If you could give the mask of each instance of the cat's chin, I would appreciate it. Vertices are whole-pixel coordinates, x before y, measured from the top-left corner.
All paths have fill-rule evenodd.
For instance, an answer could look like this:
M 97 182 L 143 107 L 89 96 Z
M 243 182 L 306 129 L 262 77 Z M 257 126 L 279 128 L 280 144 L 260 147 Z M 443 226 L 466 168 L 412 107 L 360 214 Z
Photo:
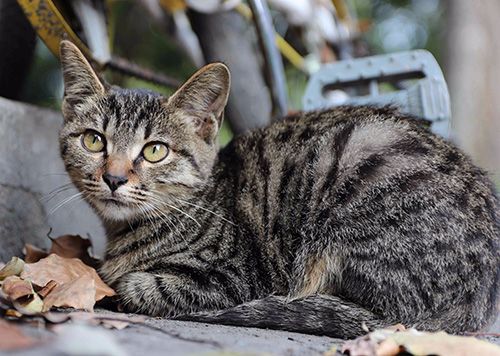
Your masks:
M 94 207 L 97 211 L 100 216 L 105 220 L 118 222 L 125 221 L 133 221 L 137 217 L 138 213 L 137 209 L 128 206 L 124 204 L 118 204 L 112 201 L 98 201 L 93 203 Z

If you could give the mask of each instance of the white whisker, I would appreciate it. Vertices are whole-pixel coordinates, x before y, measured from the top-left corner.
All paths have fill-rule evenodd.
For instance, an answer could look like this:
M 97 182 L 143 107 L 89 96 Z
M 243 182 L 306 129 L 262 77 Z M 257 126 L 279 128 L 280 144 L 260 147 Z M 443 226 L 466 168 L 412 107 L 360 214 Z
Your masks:
M 83 195 L 83 193 L 79 192 L 65 199 L 50 211 L 47 215 L 48 216 L 52 215 L 54 213 L 63 206 L 69 203 L 77 198 L 81 198 Z
M 199 205 L 186 201 L 183 200 L 179 198 L 174 198 L 176 199 L 182 203 L 190 205 L 194 207 L 196 207 L 212 214 L 233 225 L 237 225 L 235 223 L 227 219 L 223 216 L 211 210 Z

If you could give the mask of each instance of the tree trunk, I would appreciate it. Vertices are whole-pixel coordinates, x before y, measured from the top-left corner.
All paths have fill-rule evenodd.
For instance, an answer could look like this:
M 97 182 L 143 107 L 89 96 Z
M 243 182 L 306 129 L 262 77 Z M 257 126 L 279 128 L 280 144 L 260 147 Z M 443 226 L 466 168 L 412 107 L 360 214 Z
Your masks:
M 500 183 L 500 22 L 498 18 L 500 11 L 500 1 L 480 0 L 476 1 L 464 0 L 447 0 L 448 9 L 446 72 L 451 96 L 453 117 L 452 122 L 454 137 L 459 145 L 474 158 L 477 164 L 489 171 L 498 187 Z

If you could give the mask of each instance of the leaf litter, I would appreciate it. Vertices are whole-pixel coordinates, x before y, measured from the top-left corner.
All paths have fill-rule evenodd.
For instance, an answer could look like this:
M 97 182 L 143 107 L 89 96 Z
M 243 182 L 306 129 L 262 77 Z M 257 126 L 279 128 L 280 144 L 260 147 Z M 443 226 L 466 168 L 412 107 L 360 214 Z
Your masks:
M 102 281 L 95 269 L 98 265 L 98 260 L 92 256 L 90 240 L 74 235 L 65 235 L 58 238 L 50 238 L 53 246 L 47 251 L 26 243 L 24 250 L 26 263 L 22 258 L 14 257 L 6 264 L 0 264 L 0 313 L 5 319 L 17 321 L 28 321 L 34 318 L 41 320 L 46 323 L 61 323 L 71 320 L 77 320 L 77 317 L 71 317 L 71 313 L 53 312 L 55 308 L 70 308 L 92 312 L 96 302 L 115 295 L 115 291 Z M 26 347 L 33 344 L 32 339 L 23 335 L 21 330 L 17 326 L 0 319 L 0 350 Z M 105 326 L 109 328 L 115 327 L 122 329 L 129 325 L 125 319 L 120 321 L 112 321 Z M 84 313 L 89 315 L 88 321 L 94 317 L 95 313 Z M 4 335 L 14 335 L 6 341 Z

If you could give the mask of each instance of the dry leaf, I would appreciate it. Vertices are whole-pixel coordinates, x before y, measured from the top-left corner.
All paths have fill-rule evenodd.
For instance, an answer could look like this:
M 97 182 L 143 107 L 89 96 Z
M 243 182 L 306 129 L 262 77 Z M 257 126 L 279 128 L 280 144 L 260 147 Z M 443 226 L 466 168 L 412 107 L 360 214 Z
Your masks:
M 16 318 L 20 318 L 24 315 L 18 311 L 14 309 L 9 309 L 5 311 L 5 316 L 7 317 Z
M 25 259 L 24 259 L 26 263 L 34 263 L 39 261 L 39 260 L 48 256 L 48 253 L 42 249 L 39 248 L 31 244 L 27 243 L 24 247 L 23 250 L 24 256 L 25 254 Z
M 500 347 L 491 343 L 472 337 L 450 335 L 444 332 L 430 333 L 421 333 L 419 334 L 403 332 L 394 334 L 391 338 L 397 343 L 403 347 L 406 352 L 415 355 L 455 355 L 459 356 L 474 355 L 496 355 L 500 355 Z
M 12 302 L 13 306 L 21 313 L 25 315 L 37 315 L 41 313 L 43 309 L 43 302 L 38 294 L 34 293 L 34 294 L 28 297 L 20 298 Z
M 378 346 L 376 350 L 376 356 L 390 356 L 397 355 L 400 353 L 401 349 L 400 345 L 392 339 L 390 338 L 381 342 Z
M 58 284 L 53 280 L 49 281 L 38 293 L 39 294 L 41 298 L 45 298 Z
M 30 282 L 22 279 L 17 276 L 10 276 L 4 279 L 2 286 L 2 291 L 6 299 L 13 301 L 18 299 L 24 297 L 30 296 L 34 294 L 33 288 Z
M 393 329 L 380 329 L 359 338 L 345 342 L 340 352 L 352 356 L 395 356 L 403 352 L 410 355 L 438 355 L 442 356 L 449 355 L 500 355 L 500 347 L 482 340 L 472 337 L 456 336 L 441 332 L 434 333 L 420 332 L 414 329 L 408 329 L 403 331 L 397 332 Z
M 76 279 L 57 286 L 48 294 L 44 301 L 43 311 L 48 311 L 52 306 L 61 307 L 71 307 L 77 309 L 92 311 L 95 303 L 96 290 L 95 281 L 92 276 L 85 274 Z
M 90 240 L 82 237 L 78 235 L 64 235 L 57 238 L 51 239 L 52 245 L 49 254 L 53 253 L 66 258 L 77 258 L 86 264 L 93 267 L 98 267 L 99 261 L 93 257 L 91 255 L 89 251 L 92 245 Z
M 65 322 L 70 319 L 69 313 L 61 312 L 47 312 L 43 314 L 44 319 L 53 324 L 59 324 Z
M 377 356 L 376 349 L 377 351 L 377 342 L 376 342 L 370 338 L 370 334 L 357 338 L 353 340 L 350 340 L 344 343 L 341 348 L 341 354 L 347 354 L 350 356 Z
M 0 350 L 4 351 L 8 350 L 12 350 L 29 347 L 35 344 L 35 340 L 23 334 L 19 328 L 12 324 L 4 320 L 0 320 Z
M 77 235 L 64 235 L 57 238 L 53 238 L 49 237 L 52 242 L 49 252 L 30 244 L 25 244 L 23 251 L 25 255 L 25 263 L 35 263 L 53 253 L 65 258 L 77 258 L 88 265 L 95 268 L 99 266 L 100 261 L 91 255 L 91 249 L 92 245 L 90 240 Z
M 23 270 L 25 264 L 23 260 L 17 257 L 12 257 L 12 258 L 0 271 L 0 280 L 2 280 L 10 276 L 16 276 L 20 275 Z
M 111 296 L 115 295 L 115 291 L 105 284 L 94 269 L 86 265 L 78 259 L 74 258 L 64 258 L 52 253 L 47 257 L 34 264 L 26 264 L 24 270 L 21 275 L 21 278 L 32 280 L 32 283 L 41 287 L 44 286 L 52 280 L 56 282 L 59 286 L 84 276 L 89 276 L 94 281 L 96 290 L 95 293 L 95 302 L 107 296 Z
M 116 329 L 121 330 L 127 327 L 131 324 L 140 324 L 144 323 L 148 319 L 142 315 L 131 315 L 116 313 L 99 313 L 77 312 L 73 312 L 69 314 L 69 315 L 72 320 L 76 322 L 83 322 L 94 325 L 101 325 L 109 329 Z

